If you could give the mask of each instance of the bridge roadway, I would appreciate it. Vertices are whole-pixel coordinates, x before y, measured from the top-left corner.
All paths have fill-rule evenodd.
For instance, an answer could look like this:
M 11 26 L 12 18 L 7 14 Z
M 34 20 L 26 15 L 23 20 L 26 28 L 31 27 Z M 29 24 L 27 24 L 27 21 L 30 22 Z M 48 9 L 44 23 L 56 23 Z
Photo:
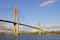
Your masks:
M 32 28 L 40 30 L 39 28 L 28 25 L 20 23 L 17 24 L 21 25 Z M 10 23 L 16 24 L 17 23 L 12 21 L 6 20 L 4 20 L 0 19 L 0 21 Z

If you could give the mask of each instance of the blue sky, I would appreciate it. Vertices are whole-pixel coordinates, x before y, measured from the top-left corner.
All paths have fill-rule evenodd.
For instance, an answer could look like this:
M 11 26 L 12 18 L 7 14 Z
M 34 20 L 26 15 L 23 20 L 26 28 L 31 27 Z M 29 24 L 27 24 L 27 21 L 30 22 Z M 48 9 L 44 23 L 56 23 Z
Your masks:
M 59 26 L 56 30 L 59 28 L 60 28 L 60 0 L 0 0 L 0 19 L 2 19 L 14 21 L 14 7 L 17 3 L 19 10 L 19 22 L 30 25 L 35 26 L 37 26 L 38 21 L 40 21 L 41 26 L 44 25 L 48 27 L 49 26 Z M 41 28 L 46 28 L 44 26 Z

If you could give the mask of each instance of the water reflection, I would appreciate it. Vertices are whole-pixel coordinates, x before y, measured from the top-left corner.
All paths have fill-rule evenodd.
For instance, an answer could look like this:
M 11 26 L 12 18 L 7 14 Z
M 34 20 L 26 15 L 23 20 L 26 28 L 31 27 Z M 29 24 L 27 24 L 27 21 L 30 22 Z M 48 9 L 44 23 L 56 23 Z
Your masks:
M 19 35 L 18 37 L 14 37 L 14 35 L 8 35 L 10 36 L 6 35 L 0 35 L 0 40 L 60 40 L 60 35 L 31 35 L 27 34 L 29 35 Z
M 14 37 L 14 40 L 19 40 L 18 37 Z

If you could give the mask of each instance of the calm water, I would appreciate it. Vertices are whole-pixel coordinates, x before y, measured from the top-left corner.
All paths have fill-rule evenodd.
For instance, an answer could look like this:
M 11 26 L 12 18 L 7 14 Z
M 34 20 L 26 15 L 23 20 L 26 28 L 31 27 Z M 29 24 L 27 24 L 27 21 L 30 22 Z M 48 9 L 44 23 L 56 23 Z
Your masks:
M 12 35 L 9 36 L 5 35 L 0 35 L 0 40 L 60 40 L 60 35 L 33 35 L 29 34 L 31 35 L 28 34 L 26 35 L 20 35 L 17 37 L 16 38 Z

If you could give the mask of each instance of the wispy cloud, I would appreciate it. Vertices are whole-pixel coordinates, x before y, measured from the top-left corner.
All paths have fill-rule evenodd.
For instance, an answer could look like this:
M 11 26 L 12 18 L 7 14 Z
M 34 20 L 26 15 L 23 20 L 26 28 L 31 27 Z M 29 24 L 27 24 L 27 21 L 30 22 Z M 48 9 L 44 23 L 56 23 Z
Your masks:
M 56 0 L 48 0 L 40 4 L 40 7 L 44 7 L 45 6 L 50 5 L 56 2 Z

